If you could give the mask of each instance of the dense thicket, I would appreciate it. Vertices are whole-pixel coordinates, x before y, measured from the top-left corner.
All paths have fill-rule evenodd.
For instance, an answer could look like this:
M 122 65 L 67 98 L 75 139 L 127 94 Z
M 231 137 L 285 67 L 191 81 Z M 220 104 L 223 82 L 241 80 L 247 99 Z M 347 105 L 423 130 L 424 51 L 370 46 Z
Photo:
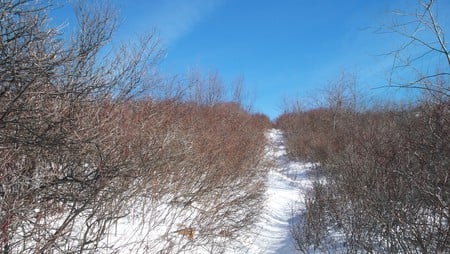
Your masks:
M 147 36 L 134 48 L 128 45 L 117 51 L 108 46 L 116 25 L 114 13 L 107 5 L 80 3 L 76 5 L 77 25 L 71 37 L 52 27 L 46 15 L 50 8 L 47 1 L 9 1 L 0 1 L 0 239 L 0 247 L 3 253 L 115 253 L 144 251 L 175 253 L 199 245 L 219 252 L 225 243 L 237 237 L 241 231 L 252 223 L 259 206 L 262 192 L 260 160 L 264 144 L 264 130 L 269 124 L 267 118 L 251 115 L 235 103 L 223 103 L 219 96 L 209 105 L 177 95 L 175 99 L 161 98 L 162 92 L 158 92 L 158 101 L 148 92 L 158 84 L 149 74 L 154 74 L 160 51 L 154 37 Z M 141 242 L 125 246 L 114 244 L 115 230 L 124 220 L 139 226 Z
M 364 250 L 370 252 L 448 252 L 450 240 L 449 219 L 450 186 L 449 181 L 450 155 L 450 105 L 446 103 L 425 103 L 412 107 L 404 108 L 396 107 L 367 112 L 341 112 L 337 125 L 333 123 L 333 110 L 325 109 L 287 114 L 278 119 L 278 126 L 285 131 L 291 156 L 320 162 L 320 169 L 325 179 L 317 182 L 306 198 L 306 210 L 301 221 L 293 230 L 299 248 L 305 251 L 312 247 L 324 250 L 334 248 L 330 240 L 330 232 L 342 233 L 348 251 Z

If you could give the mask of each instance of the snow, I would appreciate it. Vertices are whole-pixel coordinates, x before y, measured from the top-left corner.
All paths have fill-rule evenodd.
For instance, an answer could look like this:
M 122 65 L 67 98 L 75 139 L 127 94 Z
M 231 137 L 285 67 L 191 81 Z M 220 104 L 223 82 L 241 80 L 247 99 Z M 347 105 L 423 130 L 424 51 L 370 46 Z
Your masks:
M 313 181 L 310 172 L 314 164 L 295 162 L 289 160 L 286 153 L 286 148 L 284 144 L 283 134 L 280 130 L 272 129 L 267 134 L 268 141 L 267 152 L 267 156 L 269 160 L 273 161 L 273 165 L 267 177 L 267 185 L 265 207 L 262 217 L 256 226 L 258 231 L 255 235 L 254 244 L 250 246 L 248 252 L 243 251 L 242 253 L 278 253 L 283 254 L 298 253 L 295 249 L 292 237 L 290 231 L 290 224 L 294 221 L 295 215 L 293 211 L 304 208 L 303 196 L 302 194 L 310 188 Z

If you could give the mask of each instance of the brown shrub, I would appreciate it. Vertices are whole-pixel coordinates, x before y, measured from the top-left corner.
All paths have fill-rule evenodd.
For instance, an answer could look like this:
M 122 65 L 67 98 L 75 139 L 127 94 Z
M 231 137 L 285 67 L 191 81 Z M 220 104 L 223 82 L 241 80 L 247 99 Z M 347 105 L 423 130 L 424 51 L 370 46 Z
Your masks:
M 448 222 L 450 217 L 448 176 L 450 145 L 449 134 L 450 112 L 448 103 L 431 103 L 427 102 L 417 106 L 406 108 L 383 108 L 376 111 L 353 114 L 340 119 L 336 128 L 322 129 L 323 133 L 316 133 L 315 136 L 335 136 L 330 138 L 330 144 L 325 145 L 327 153 L 326 160 L 320 160 L 326 178 L 325 191 L 320 195 L 314 195 L 308 204 L 306 214 L 321 214 L 325 220 L 304 220 L 297 227 L 299 248 L 306 251 L 310 248 L 329 249 L 333 248 L 327 240 L 330 234 L 321 234 L 319 238 L 310 236 L 307 232 L 324 232 L 329 230 L 341 232 L 345 237 L 347 251 L 365 250 L 371 252 L 448 252 L 449 234 Z M 305 129 L 303 123 L 312 124 L 306 121 L 296 120 L 301 125 L 296 129 Z M 343 140 L 336 151 L 333 140 Z M 317 147 L 310 146 L 312 155 L 320 151 L 314 151 Z M 325 206 L 318 206 L 324 199 L 329 203 Z M 305 138 L 297 137 L 303 146 Z M 325 226 L 319 222 L 327 221 Z M 305 246 L 305 238 L 309 244 Z
M 101 57 L 102 47 L 108 44 L 115 26 L 115 18 L 109 6 L 85 5 L 80 1 L 77 10 L 79 29 L 74 31 L 74 40 L 65 44 L 57 33 L 58 29 L 51 29 L 46 16 L 49 7 L 45 1 L 1 1 L 2 19 L 0 26 L 2 35 L 0 67 L 0 173 L 0 247 L 3 253 L 22 253 L 121 252 L 104 243 L 112 233 L 114 225 L 124 217 L 140 218 L 153 227 L 164 224 L 172 228 L 179 217 L 189 218 L 189 225 L 195 222 L 200 233 L 190 245 L 215 243 L 208 232 L 219 232 L 224 229 L 234 232 L 250 226 L 259 210 L 262 186 L 260 174 L 265 172 L 259 167 L 264 145 L 264 126 L 237 104 L 219 104 L 218 90 L 211 86 L 215 94 L 204 98 L 206 103 L 186 103 L 177 98 L 157 101 L 142 96 L 141 91 L 147 92 L 153 83 L 147 84 L 148 70 L 158 61 L 160 52 L 152 37 L 144 38 L 142 44 L 130 50 L 124 47 L 117 55 Z M 163 242 L 155 251 L 181 251 L 185 246 L 181 243 L 175 250 L 168 239 L 158 239 Z

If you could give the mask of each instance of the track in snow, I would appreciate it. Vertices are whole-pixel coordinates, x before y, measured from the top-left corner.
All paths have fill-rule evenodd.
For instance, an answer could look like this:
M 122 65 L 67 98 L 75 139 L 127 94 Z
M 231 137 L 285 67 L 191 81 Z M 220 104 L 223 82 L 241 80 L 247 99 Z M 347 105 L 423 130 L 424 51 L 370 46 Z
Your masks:
M 267 155 L 269 160 L 273 161 L 274 165 L 268 174 L 267 179 L 267 185 L 265 207 L 259 222 L 257 224 L 257 231 L 253 243 L 248 250 L 248 253 L 278 253 L 282 254 L 297 253 L 294 246 L 290 231 L 290 223 L 294 221 L 293 209 L 301 209 L 304 205 L 302 194 L 310 188 L 313 180 L 310 173 L 313 166 L 311 163 L 303 163 L 290 161 L 287 156 L 282 132 L 276 129 L 272 129 L 267 134 L 268 140 Z

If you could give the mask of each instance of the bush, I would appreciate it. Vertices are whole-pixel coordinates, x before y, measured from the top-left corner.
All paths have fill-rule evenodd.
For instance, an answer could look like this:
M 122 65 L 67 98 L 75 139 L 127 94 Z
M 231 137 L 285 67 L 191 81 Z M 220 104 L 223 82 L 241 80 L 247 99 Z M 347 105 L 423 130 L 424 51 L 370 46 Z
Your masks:
M 294 235 L 299 248 L 305 250 L 310 247 L 322 249 L 332 249 L 327 240 L 332 232 L 338 232 L 345 236 L 345 248 L 349 251 L 364 250 L 370 252 L 448 252 L 449 234 L 449 212 L 448 208 L 450 191 L 448 180 L 450 144 L 449 136 L 450 110 L 448 103 L 433 103 L 429 101 L 413 107 L 403 108 L 388 108 L 346 115 L 334 129 L 331 125 L 309 138 L 297 137 L 297 140 L 331 137 L 328 143 L 324 140 L 326 157 L 322 158 L 314 155 L 324 152 L 321 148 L 313 145 L 305 145 L 306 149 L 302 149 L 300 153 L 313 154 L 309 158 L 318 159 L 325 174 L 326 184 L 319 188 L 314 188 L 312 197 L 307 199 L 306 214 L 320 214 L 327 219 L 304 220 L 294 227 L 300 234 Z M 280 124 L 288 133 L 293 131 L 288 126 L 296 130 L 308 128 L 300 123 L 313 124 L 303 119 L 314 113 L 303 113 L 291 117 L 297 117 L 297 125 L 288 125 L 280 119 Z M 344 136 L 339 149 L 334 150 L 334 142 Z M 312 236 L 307 232 L 320 232 Z M 312 134 L 303 131 L 301 135 Z M 321 205 L 324 199 L 328 204 Z M 324 220 L 326 225 L 321 225 Z
M 114 13 L 107 5 L 103 6 L 97 2 L 93 6 L 81 1 L 76 6 L 79 27 L 74 28 L 73 42 L 64 41 L 64 36 L 50 26 L 46 14 L 50 9 L 46 1 L 10 1 L 0 2 L 2 14 L 0 46 L 0 158 L 0 247 L 3 253 L 79 253 L 124 252 L 123 242 L 110 242 L 116 236 L 115 227 L 127 221 L 138 225 L 142 238 L 130 245 L 138 248 L 130 251 L 144 251 L 148 248 L 165 253 L 181 252 L 200 246 L 212 246 L 219 251 L 224 248 L 223 244 L 236 238 L 242 230 L 251 225 L 259 209 L 262 192 L 260 159 L 264 150 L 264 131 L 267 125 L 264 119 L 252 116 L 238 104 L 222 103 L 215 93 L 209 105 L 184 101 L 180 98 L 156 100 L 148 96 L 155 83 L 146 83 L 154 65 L 158 62 L 161 51 L 152 36 L 143 38 L 142 43 L 133 49 L 124 48 L 116 54 L 103 54 L 104 47 L 109 44 L 116 25 Z M 187 238 L 177 238 L 175 232 L 190 232 Z

